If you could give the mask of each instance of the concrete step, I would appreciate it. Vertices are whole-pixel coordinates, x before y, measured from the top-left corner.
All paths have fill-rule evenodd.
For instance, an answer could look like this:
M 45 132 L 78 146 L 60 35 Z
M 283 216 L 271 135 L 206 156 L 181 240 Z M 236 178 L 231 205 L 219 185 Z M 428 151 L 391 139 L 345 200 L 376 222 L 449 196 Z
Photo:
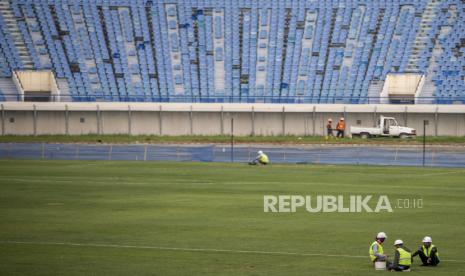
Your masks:
M 32 59 L 29 54 L 19 27 L 18 27 L 16 18 L 11 10 L 9 2 L 0 0 L 0 13 L 4 19 L 6 25 L 2 28 L 6 28 L 12 39 L 15 46 L 15 48 L 19 55 L 24 66 L 29 69 L 32 69 L 34 65 Z
M 67 79 L 63 78 L 57 78 L 56 81 L 58 87 L 60 91 L 61 102 L 62 101 L 71 101 L 71 98 L 70 91 Z
M 1 92 L 4 96 L 6 101 L 15 101 L 17 100 L 17 96 L 19 93 L 12 79 L 13 78 L 0 78 L 0 90 Z
M 407 67 L 410 70 L 417 68 L 416 63 L 421 57 L 419 56 L 422 51 L 426 46 L 426 40 L 428 39 L 427 34 L 432 29 L 431 23 L 434 19 L 436 15 L 434 11 L 435 8 L 438 3 L 434 0 L 430 0 L 427 4 L 423 13 L 420 23 L 420 28 L 417 33 L 417 35 L 414 41 L 414 48 Z

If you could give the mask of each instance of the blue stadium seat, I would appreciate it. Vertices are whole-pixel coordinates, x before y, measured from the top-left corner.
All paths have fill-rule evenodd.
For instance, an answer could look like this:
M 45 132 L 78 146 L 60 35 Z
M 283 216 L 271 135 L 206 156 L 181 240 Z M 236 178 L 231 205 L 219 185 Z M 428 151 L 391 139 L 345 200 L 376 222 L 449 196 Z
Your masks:
M 333 102 L 338 98 L 349 98 L 358 103 L 363 101 L 373 80 L 384 80 L 389 72 L 409 72 L 413 66 L 418 73 L 429 73 L 435 88 L 434 95 L 440 102 L 452 102 L 451 98 L 465 99 L 465 37 L 463 4 L 457 0 L 441 1 L 434 5 L 434 16 L 429 21 L 423 38 L 419 36 L 423 14 L 430 0 L 368 1 L 325 0 L 321 1 L 293 0 L 260 1 L 256 0 L 233 1 L 147 0 L 50 0 L 44 1 L 10 0 L 11 13 L 20 20 L 16 22 L 27 52 L 19 50 L 8 27 L 0 29 L 0 77 L 11 77 L 11 71 L 17 69 L 52 69 L 58 77 L 67 79 L 74 100 L 105 98 L 109 100 L 152 100 L 175 101 L 178 96 L 201 99 L 216 95 L 224 97 L 221 101 L 245 98 L 249 101 L 254 101 L 253 97 L 274 97 L 268 102 L 295 102 L 294 97 L 303 96 L 307 102 Z M 220 88 L 216 87 L 219 75 L 225 84 Z M 26 65 L 24 55 L 29 55 L 32 65 Z M 5 19 L 0 14 L 0 25 L 6 26 Z

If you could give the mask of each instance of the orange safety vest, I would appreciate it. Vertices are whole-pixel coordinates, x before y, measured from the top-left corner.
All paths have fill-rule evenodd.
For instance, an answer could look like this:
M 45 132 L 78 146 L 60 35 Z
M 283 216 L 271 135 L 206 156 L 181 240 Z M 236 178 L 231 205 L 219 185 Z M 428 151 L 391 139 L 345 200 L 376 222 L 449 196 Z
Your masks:
M 339 121 L 336 127 L 337 130 L 343 130 L 345 129 L 345 125 L 343 121 Z

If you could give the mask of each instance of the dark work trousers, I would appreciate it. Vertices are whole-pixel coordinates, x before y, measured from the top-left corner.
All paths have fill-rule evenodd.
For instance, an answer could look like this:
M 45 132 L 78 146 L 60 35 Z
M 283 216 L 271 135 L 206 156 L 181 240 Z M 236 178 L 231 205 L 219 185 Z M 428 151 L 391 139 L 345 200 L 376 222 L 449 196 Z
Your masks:
M 436 254 L 431 254 L 431 259 L 430 263 L 427 262 L 428 258 L 421 250 L 418 255 L 420 258 L 424 266 L 437 266 L 440 261 Z

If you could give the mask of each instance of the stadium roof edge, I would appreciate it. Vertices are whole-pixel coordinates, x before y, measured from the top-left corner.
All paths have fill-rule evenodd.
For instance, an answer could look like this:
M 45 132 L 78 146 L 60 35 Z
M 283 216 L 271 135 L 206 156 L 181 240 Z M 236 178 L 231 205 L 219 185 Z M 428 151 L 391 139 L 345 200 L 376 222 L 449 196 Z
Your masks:
M 281 112 L 297 113 L 306 112 L 327 112 L 370 113 L 374 112 L 381 113 L 403 113 L 401 112 L 416 113 L 465 113 L 465 105 L 399 105 L 377 104 L 364 105 L 358 104 L 264 104 L 256 103 L 252 104 L 242 103 L 128 103 L 114 102 L 110 103 L 104 102 L 83 103 L 75 102 L 48 102 L 44 103 L 38 102 L 4 102 L 0 104 L 0 108 L 6 111 L 27 111 L 36 109 L 38 111 L 65 111 L 66 109 L 70 111 L 130 111 L 154 111 L 177 112 L 218 112 L 222 111 L 227 112 L 268 112 L 272 113 Z

